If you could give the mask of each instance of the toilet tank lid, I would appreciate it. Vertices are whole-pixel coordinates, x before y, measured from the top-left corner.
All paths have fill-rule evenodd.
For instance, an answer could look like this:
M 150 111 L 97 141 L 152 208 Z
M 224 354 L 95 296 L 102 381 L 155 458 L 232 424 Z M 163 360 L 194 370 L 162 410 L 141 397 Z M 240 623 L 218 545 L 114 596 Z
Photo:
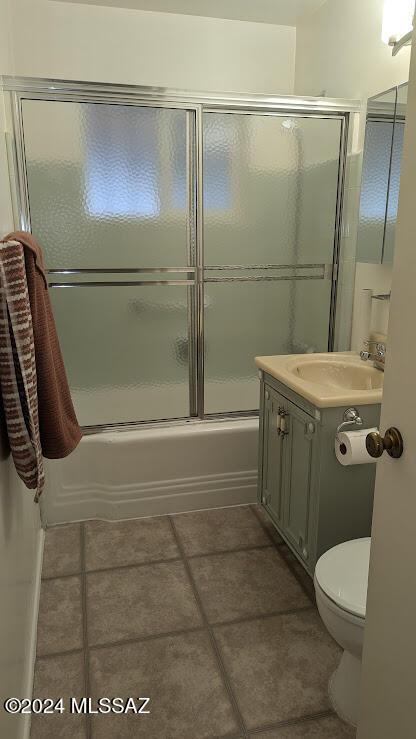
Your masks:
M 360 617 L 365 617 L 366 609 L 370 548 L 371 538 L 367 537 L 342 543 L 330 549 L 320 557 L 316 565 L 315 576 L 317 582 L 326 595 L 341 608 Z

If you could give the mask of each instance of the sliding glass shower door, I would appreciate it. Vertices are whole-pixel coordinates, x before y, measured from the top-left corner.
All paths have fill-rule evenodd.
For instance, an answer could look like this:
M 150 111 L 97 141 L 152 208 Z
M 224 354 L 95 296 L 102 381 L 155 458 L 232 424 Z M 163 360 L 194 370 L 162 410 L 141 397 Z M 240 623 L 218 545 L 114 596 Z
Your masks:
M 255 355 L 300 353 L 327 350 L 330 324 L 331 285 L 335 240 L 342 123 L 340 119 L 289 115 L 230 112 L 207 112 L 204 116 L 204 307 L 205 321 L 205 412 L 209 414 L 254 409 L 258 407 L 258 385 L 254 362 Z
M 335 293 L 334 268 L 338 251 L 345 116 L 339 113 L 285 112 L 278 110 L 209 107 L 202 102 L 137 99 L 130 91 L 87 93 L 85 89 L 77 96 L 63 84 L 61 91 L 16 96 L 16 131 L 20 142 L 22 225 L 30 228 L 44 249 L 54 311 L 72 394 L 81 425 L 92 427 L 256 411 L 258 407 L 258 380 L 253 358 L 257 355 L 326 351 L 331 345 Z
M 194 351 L 192 326 L 195 297 L 195 260 L 194 229 L 192 219 L 194 195 L 193 149 L 194 125 L 192 113 L 183 109 L 36 100 L 23 100 L 22 111 L 31 228 L 44 249 L 52 287 L 53 308 L 77 414 L 81 424 L 96 425 L 187 417 L 195 411 L 195 382 L 189 382 Z

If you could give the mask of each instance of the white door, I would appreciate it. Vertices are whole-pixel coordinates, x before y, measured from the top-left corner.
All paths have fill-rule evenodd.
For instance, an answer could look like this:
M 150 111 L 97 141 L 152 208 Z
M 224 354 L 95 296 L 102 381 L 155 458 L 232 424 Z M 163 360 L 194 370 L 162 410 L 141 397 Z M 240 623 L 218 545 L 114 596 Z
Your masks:
M 361 739 L 413 739 L 416 735 L 416 324 L 416 52 L 413 44 L 397 233 L 389 330 L 388 351 L 382 408 L 381 431 L 396 425 L 402 433 L 405 449 L 401 460 L 391 459 L 385 452 L 378 463 L 376 485 L 363 663 L 361 715 L 357 737 Z

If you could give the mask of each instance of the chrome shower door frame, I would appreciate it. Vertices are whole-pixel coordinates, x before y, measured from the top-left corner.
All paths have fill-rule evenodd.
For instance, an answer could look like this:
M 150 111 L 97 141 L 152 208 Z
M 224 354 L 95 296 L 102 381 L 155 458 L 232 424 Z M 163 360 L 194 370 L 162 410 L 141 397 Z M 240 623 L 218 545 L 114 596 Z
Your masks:
M 204 409 L 204 282 L 250 279 L 269 280 L 290 279 L 282 275 L 240 278 L 236 277 L 208 277 L 204 272 L 216 269 L 253 269 L 253 265 L 226 265 L 204 268 L 203 159 L 203 113 L 215 112 L 326 118 L 334 118 L 341 121 L 341 139 L 340 143 L 333 258 L 328 276 L 328 265 L 300 265 L 304 267 L 323 268 L 323 275 L 311 279 L 331 278 L 331 294 L 328 321 L 328 351 L 333 350 L 335 345 L 335 321 L 342 227 L 344 211 L 344 190 L 352 153 L 353 137 L 362 117 L 362 105 L 359 101 L 308 97 L 207 93 L 161 88 L 28 78 L 2 77 L 2 88 L 9 93 L 6 115 L 13 133 L 8 139 L 8 151 L 16 228 L 30 230 L 30 215 L 22 113 L 23 100 L 38 100 L 83 103 L 103 103 L 138 107 L 173 108 L 187 110 L 188 213 L 187 232 L 188 266 L 183 268 L 140 268 L 135 266 L 130 269 L 49 270 L 50 286 L 54 288 L 74 287 L 74 283 L 62 282 L 55 279 L 58 274 L 75 274 L 155 273 L 155 279 L 127 281 L 123 284 L 133 284 L 142 287 L 153 284 L 186 285 L 188 294 L 189 392 L 190 416 L 185 418 L 117 423 L 84 427 L 84 432 L 89 433 L 147 426 L 181 423 L 194 423 L 248 416 L 258 413 L 245 411 L 205 415 Z M 281 269 L 290 265 L 254 265 L 266 270 Z M 162 275 L 182 272 L 187 279 L 171 279 Z M 111 283 L 88 281 L 80 284 L 92 287 Z

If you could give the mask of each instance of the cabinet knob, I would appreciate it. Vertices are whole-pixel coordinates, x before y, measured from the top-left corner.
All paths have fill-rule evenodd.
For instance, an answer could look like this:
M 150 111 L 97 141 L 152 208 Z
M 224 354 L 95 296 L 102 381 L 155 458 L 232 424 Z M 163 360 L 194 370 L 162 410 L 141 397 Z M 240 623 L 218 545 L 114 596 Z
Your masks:
M 308 552 L 306 548 L 303 548 L 302 550 L 302 554 L 305 560 L 309 559 L 308 558 Z
M 374 458 L 378 458 L 382 456 L 383 452 L 386 450 L 389 456 L 393 458 L 401 458 L 403 451 L 403 440 L 400 431 L 394 427 L 387 428 L 387 430 L 383 438 L 379 432 L 372 432 L 367 435 L 366 440 L 366 448 L 370 456 Z
M 288 435 L 289 431 L 288 430 L 286 418 L 287 414 L 288 415 L 285 411 L 284 413 L 280 415 L 280 434 L 283 436 Z
M 277 420 L 276 424 L 277 428 L 277 433 L 280 437 L 288 434 L 288 430 L 287 432 L 285 417 L 288 416 L 288 412 L 282 407 L 278 407 L 277 412 Z
M 270 396 L 269 392 L 267 389 L 265 392 L 265 396 L 266 400 L 268 400 Z

